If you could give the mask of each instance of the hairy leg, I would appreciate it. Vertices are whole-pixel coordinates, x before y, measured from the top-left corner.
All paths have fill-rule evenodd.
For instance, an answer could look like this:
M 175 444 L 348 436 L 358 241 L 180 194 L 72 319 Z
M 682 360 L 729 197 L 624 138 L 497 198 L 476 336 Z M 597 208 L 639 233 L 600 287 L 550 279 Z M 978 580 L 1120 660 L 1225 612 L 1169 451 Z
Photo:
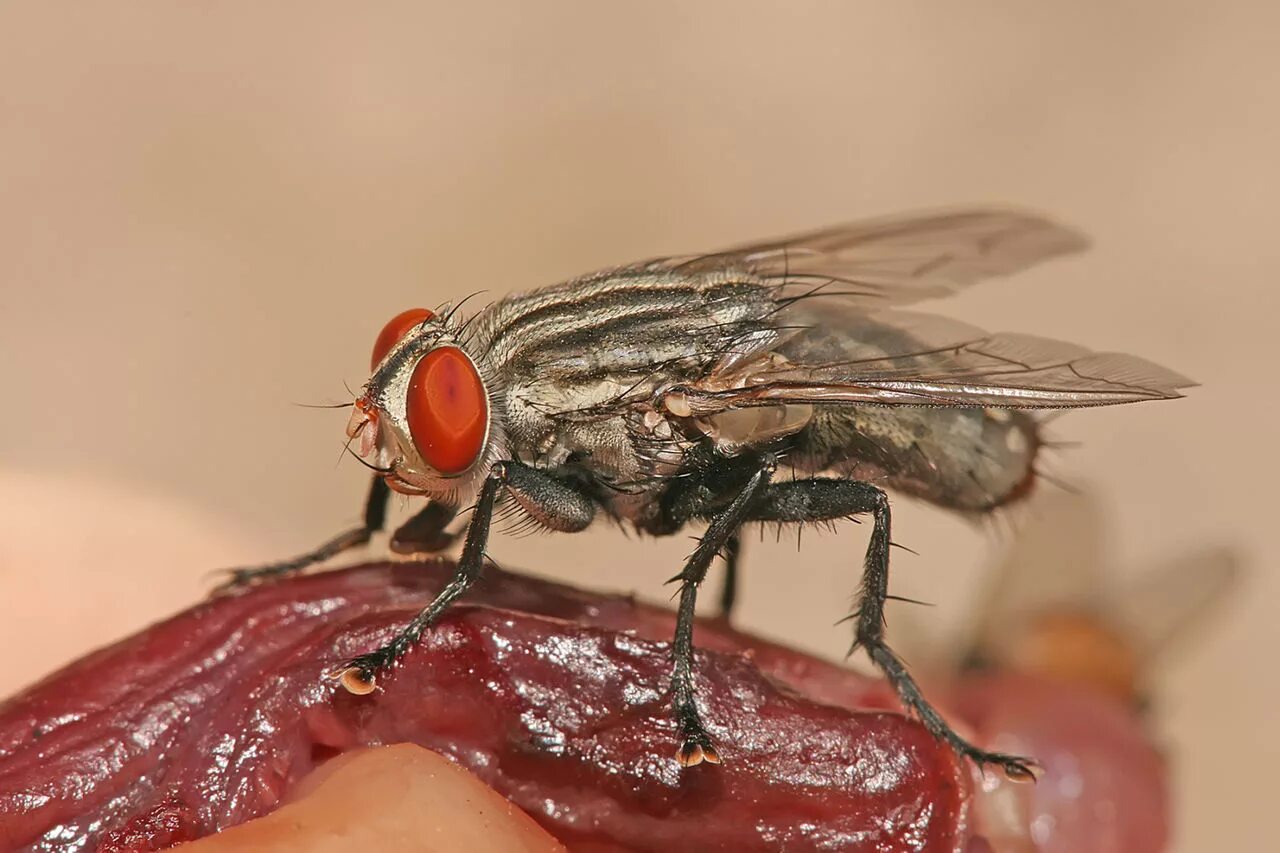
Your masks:
M 673 651 L 672 701 L 680 738 L 677 759 L 683 767 L 695 766 L 703 761 L 719 763 L 719 756 L 706 730 L 696 706 L 693 673 L 694 656 L 692 639 L 697 591 L 713 559 L 732 539 L 749 513 L 754 501 L 768 484 L 774 468 L 774 462 L 770 459 L 762 462 L 727 507 L 713 516 L 705 533 L 681 573 L 671 580 L 681 584 Z
M 365 504 L 363 524 L 339 534 L 316 548 L 292 558 L 255 567 L 245 567 L 226 570 L 228 578 L 217 590 L 225 590 L 294 574 L 323 561 L 365 544 L 384 527 L 389 496 L 389 490 L 384 480 L 375 474 Z
M 589 525 L 594 515 L 594 504 L 591 498 L 569 484 L 548 473 L 514 461 L 498 462 L 492 467 L 480 490 L 466 534 L 462 553 L 453 576 L 429 604 L 388 642 L 379 648 L 350 660 L 339 669 L 340 682 L 352 692 L 363 693 L 371 690 L 378 671 L 390 666 L 417 642 L 425 630 L 433 624 L 481 577 L 486 557 L 485 553 L 495 508 L 503 491 L 543 524 L 564 531 L 578 531 Z
M 448 548 L 457 538 L 455 534 L 446 532 L 446 528 L 456 516 L 457 508 L 447 504 L 431 501 L 417 513 L 403 524 L 392 534 L 390 548 L 394 553 L 403 554 L 438 553 Z
M 725 573 L 720 598 L 720 613 L 725 622 L 729 621 L 737 598 L 738 569 L 741 552 L 741 532 L 736 530 L 726 543 L 723 550 L 725 567 Z
M 829 520 L 865 513 L 873 514 L 874 523 L 866 555 L 858 606 L 854 613 L 855 641 L 851 652 L 862 647 L 886 677 L 905 706 L 916 715 L 931 733 L 949 743 L 956 752 L 981 766 L 992 764 L 1000 766 L 1009 777 L 1020 779 L 1034 778 L 1030 759 L 979 749 L 956 733 L 937 710 L 927 701 L 903 662 L 886 644 L 884 606 L 888 597 L 888 583 L 890 536 L 890 512 L 888 499 L 884 492 L 871 484 L 849 480 L 816 478 L 771 485 L 755 503 L 751 516 L 753 520 L 803 523 Z

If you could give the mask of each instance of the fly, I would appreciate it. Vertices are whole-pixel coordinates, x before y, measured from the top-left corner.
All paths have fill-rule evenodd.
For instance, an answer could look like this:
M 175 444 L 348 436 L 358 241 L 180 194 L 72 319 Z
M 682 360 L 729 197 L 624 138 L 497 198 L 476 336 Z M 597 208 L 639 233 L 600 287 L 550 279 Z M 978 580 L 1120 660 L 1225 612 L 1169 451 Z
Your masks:
M 509 296 L 464 317 L 459 307 L 409 310 L 392 319 L 376 339 L 370 375 L 346 429 L 351 449 L 375 471 L 362 525 L 295 559 L 231 573 L 231 586 L 287 575 L 366 542 L 384 526 L 389 490 L 428 499 L 425 508 L 391 537 L 396 552 L 440 551 L 452 540 L 445 530 L 461 507 L 472 507 L 455 575 L 432 602 L 390 641 L 335 670 L 351 692 L 365 693 L 480 578 L 495 509 L 510 509 L 545 529 L 577 533 L 602 514 L 643 533 L 668 536 L 696 522 L 706 531 L 680 572 L 671 692 L 681 766 L 721 762 L 695 702 L 692 640 L 697 591 L 716 555 L 730 565 L 721 607 L 732 607 L 741 528 L 752 523 L 804 524 L 867 515 L 873 520 L 853 622 L 855 649 L 862 648 L 925 727 L 979 766 L 996 765 L 1012 778 L 1031 778 L 1031 759 L 981 750 L 960 736 L 924 697 L 912 676 L 884 639 L 892 515 L 885 487 L 960 513 L 987 513 L 1025 495 L 1033 482 L 1041 432 L 1031 410 L 1084 407 L 1176 398 L 1191 381 L 1143 359 L 1020 334 L 992 334 L 965 323 L 902 309 L 1085 247 L 1081 236 L 1037 216 L 1001 210 L 977 210 L 859 223 L 707 254 L 653 259 Z

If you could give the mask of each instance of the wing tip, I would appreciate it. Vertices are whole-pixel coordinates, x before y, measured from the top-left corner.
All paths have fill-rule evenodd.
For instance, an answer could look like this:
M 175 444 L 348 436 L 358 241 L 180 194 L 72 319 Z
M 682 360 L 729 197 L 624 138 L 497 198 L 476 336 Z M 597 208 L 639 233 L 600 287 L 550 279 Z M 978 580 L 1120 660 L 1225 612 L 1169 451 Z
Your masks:
M 1042 259 L 1087 251 L 1092 245 L 1092 240 L 1080 229 L 1063 223 L 1037 211 L 1010 206 L 989 208 L 988 212 L 993 216 L 1005 218 L 1026 228 L 1023 235 L 1011 235 L 1012 240 L 1022 240 L 1033 253 L 1035 259 Z

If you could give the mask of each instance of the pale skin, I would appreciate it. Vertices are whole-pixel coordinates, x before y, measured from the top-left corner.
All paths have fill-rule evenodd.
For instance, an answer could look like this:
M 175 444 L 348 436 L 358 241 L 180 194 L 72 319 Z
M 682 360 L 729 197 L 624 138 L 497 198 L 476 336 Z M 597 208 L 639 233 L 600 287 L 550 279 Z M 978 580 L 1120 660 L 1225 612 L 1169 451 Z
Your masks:
M 464 769 L 438 754 L 407 743 L 344 754 L 326 763 L 304 780 L 289 801 L 271 814 L 181 847 L 191 853 L 222 853 L 226 851 L 251 851 L 336 853 L 355 849 L 444 853 L 461 850 L 521 853 L 558 853 L 566 849 L 522 811 Z

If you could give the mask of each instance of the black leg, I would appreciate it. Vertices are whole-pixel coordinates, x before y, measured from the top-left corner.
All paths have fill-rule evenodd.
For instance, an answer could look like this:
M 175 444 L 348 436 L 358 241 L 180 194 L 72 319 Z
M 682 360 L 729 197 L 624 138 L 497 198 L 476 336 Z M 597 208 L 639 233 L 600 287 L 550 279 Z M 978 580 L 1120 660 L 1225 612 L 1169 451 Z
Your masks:
M 736 530 L 726 543 L 723 551 L 724 555 L 725 571 L 724 579 L 720 597 L 720 616 L 727 622 L 730 618 L 737 598 L 737 588 L 738 568 L 741 551 L 741 532 Z
M 719 764 L 720 758 L 702 722 L 696 706 L 693 673 L 694 658 L 692 641 L 697 591 L 713 559 L 732 539 L 749 513 L 753 502 L 768 484 L 774 467 L 772 459 L 763 462 L 728 506 L 714 516 L 694 552 L 689 558 L 682 572 L 671 581 L 680 581 L 681 587 L 673 649 L 672 699 L 680 743 L 676 758 L 683 767 L 691 767 L 704 761 Z
M 463 549 L 453 576 L 430 603 L 390 641 L 374 651 L 358 656 L 338 668 L 337 678 L 352 693 L 363 694 L 372 690 L 378 672 L 390 666 L 418 641 L 426 629 L 436 622 L 482 575 L 486 549 L 495 508 L 500 492 L 504 490 L 532 515 L 550 526 L 563 530 L 580 530 L 589 524 L 594 513 L 594 505 L 590 498 L 549 474 L 514 461 L 495 463 L 482 485 L 467 530 Z
M 425 507 L 405 522 L 392 534 L 390 548 L 396 554 L 407 554 L 437 553 L 449 547 L 456 538 L 455 534 L 448 533 L 445 528 L 451 523 L 457 513 L 456 507 L 431 500 Z
M 866 556 L 858 606 L 854 613 L 855 641 L 851 653 L 861 646 L 884 674 L 905 706 L 914 713 L 934 736 L 944 740 L 959 754 L 974 761 L 980 767 L 990 764 L 999 765 L 1011 779 L 1034 779 L 1033 762 L 1026 758 L 979 749 L 956 733 L 936 709 L 927 701 L 903 662 L 886 644 L 884 606 L 888 597 L 888 581 L 890 537 L 890 509 L 886 494 L 871 484 L 848 480 L 814 479 L 772 485 L 753 506 L 752 519 L 785 522 L 808 522 L 834 519 L 862 513 L 872 513 L 874 523 Z
M 255 567 L 248 567 L 225 570 L 229 578 L 216 589 L 220 591 L 269 580 L 297 573 L 310 566 L 367 543 L 384 526 L 389 495 L 389 490 L 382 477 L 375 475 L 366 502 L 362 526 L 345 531 L 312 550 L 290 559 Z
M 372 533 L 382 530 L 385 525 L 390 490 L 384 478 L 380 475 L 374 475 L 366 501 L 364 512 L 364 528 Z

